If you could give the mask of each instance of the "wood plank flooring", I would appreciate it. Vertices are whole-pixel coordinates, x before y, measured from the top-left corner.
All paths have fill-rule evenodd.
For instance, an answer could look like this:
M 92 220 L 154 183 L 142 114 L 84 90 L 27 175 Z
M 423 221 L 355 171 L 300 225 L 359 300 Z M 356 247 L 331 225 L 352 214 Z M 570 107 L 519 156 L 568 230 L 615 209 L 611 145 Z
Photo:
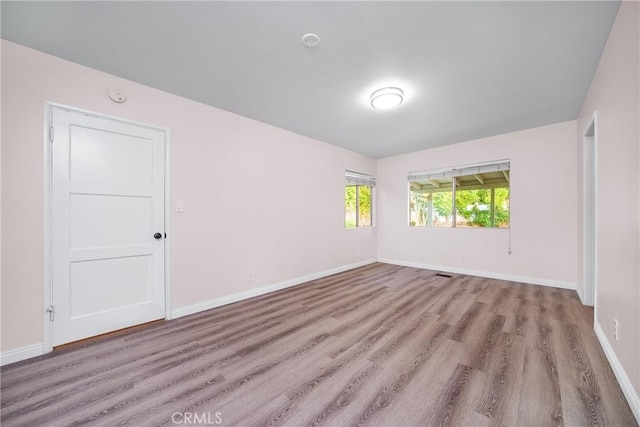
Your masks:
M 466 276 L 440 277 L 433 271 L 377 263 L 284 290 L 183 318 L 134 329 L 69 346 L 42 357 L 4 367 L 1 372 L 1 422 L 3 426 L 122 425 L 148 426 L 196 423 L 235 426 L 517 426 L 637 425 L 593 332 L 592 309 L 582 306 L 573 291 Z

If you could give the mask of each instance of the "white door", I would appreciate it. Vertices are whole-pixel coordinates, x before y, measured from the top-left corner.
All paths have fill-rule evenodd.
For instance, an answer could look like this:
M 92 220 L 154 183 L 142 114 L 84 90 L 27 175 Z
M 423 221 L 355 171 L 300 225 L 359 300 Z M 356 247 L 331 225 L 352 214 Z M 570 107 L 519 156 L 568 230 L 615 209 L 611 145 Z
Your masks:
M 53 307 L 52 346 L 66 343 L 165 317 L 164 252 L 164 211 L 165 135 L 162 131 L 115 120 L 52 107 L 53 140 L 52 145 L 51 227 L 52 243 L 52 301 Z

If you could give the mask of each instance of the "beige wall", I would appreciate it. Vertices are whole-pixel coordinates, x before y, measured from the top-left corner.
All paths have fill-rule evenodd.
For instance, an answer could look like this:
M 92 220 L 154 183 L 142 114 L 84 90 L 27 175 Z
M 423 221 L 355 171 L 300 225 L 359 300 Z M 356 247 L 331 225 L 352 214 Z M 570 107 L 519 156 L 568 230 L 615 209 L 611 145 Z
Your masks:
M 593 116 L 597 112 L 596 136 L 597 140 L 597 269 L 596 314 L 597 320 L 631 381 L 637 394 L 640 394 L 640 225 L 640 195 L 639 191 L 640 167 L 640 69 L 639 64 L 640 40 L 640 2 L 625 1 L 621 6 L 590 88 L 582 106 L 578 122 L 578 140 L 579 156 L 582 156 L 582 136 Z M 613 322 L 615 318 L 620 322 L 620 340 L 616 342 L 613 333 Z M 582 169 L 580 169 L 579 194 L 582 188 Z M 578 267 L 582 281 L 582 262 Z M 582 225 L 582 209 L 578 217 Z M 582 253 L 582 239 L 578 253 Z
M 464 271 L 491 276 L 570 287 L 576 287 L 576 239 L 577 227 L 575 221 L 577 210 L 576 180 L 577 166 L 575 141 L 576 121 L 562 123 L 382 159 L 378 160 L 378 200 L 379 204 L 378 257 L 410 263 L 431 265 L 450 271 Z M 489 229 L 408 227 L 408 197 L 407 176 L 409 172 L 436 169 L 503 159 L 511 159 L 510 184 L 511 193 L 510 208 L 511 229 Z M 508 253 L 510 233 L 512 254 Z
M 376 160 L 337 147 L 84 67 L 2 40 L 2 316 L 2 351 L 43 342 L 43 105 L 46 100 L 123 118 L 157 125 L 171 129 L 171 205 L 177 198 L 184 201 L 184 213 L 171 214 L 171 302 L 174 309 L 374 258 L 376 249 L 375 229 L 344 229 L 344 170 L 348 169 L 376 175 Z M 125 104 L 116 104 L 106 97 L 109 87 L 121 88 L 129 97 Z M 247 272 L 254 273 L 254 282 L 247 283 Z

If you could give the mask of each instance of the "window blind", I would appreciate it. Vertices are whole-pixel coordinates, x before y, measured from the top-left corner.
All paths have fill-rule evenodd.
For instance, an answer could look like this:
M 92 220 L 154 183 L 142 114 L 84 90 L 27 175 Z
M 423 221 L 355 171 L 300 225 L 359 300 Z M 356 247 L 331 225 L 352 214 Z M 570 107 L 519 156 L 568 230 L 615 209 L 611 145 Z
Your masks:
M 375 177 L 351 171 L 345 171 L 345 184 L 348 185 L 367 185 L 365 186 L 375 187 L 375 183 L 376 181 Z
M 408 181 L 426 181 L 430 179 L 447 178 L 457 177 L 461 176 L 510 170 L 510 161 L 504 159 L 503 161 L 458 167 L 443 169 L 435 171 L 413 172 L 408 175 Z

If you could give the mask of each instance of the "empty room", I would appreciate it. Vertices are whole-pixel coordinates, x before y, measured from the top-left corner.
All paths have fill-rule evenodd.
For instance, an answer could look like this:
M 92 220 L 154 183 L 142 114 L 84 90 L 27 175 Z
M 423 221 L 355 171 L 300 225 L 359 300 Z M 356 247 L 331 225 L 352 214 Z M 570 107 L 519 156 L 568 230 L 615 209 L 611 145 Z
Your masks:
M 275 426 L 637 426 L 640 422 L 640 1 L 7 1 L 0 2 L 1 155 L 0 422 L 3 426 L 153 426 L 168 425 Z

